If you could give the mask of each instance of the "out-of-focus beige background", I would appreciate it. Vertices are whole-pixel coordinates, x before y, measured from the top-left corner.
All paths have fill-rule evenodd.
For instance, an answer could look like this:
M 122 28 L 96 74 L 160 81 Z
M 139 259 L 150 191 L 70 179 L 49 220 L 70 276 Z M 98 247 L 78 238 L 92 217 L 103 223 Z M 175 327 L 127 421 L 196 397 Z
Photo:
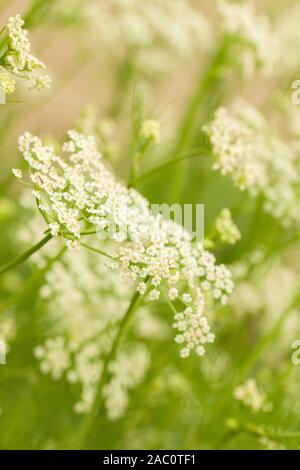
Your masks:
M 101 35 L 97 30 L 97 36 L 91 28 L 59 27 L 45 21 L 43 25 L 29 30 L 29 35 L 33 52 L 47 65 L 47 71 L 53 79 L 52 89 L 47 93 L 27 92 L 25 87 L 21 82 L 14 100 L 23 100 L 23 102 L 10 102 L 1 110 L 0 125 L 7 126 L 7 131 L 1 145 L 0 157 L 2 168 L 11 168 L 17 136 L 27 130 L 42 135 L 50 135 L 58 138 L 62 138 L 78 116 L 84 105 L 93 104 L 99 109 L 99 115 L 104 117 L 107 109 L 113 98 L 116 69 L 110 66 L 110 58 L 101 46 Z M 151 108 L 162 123 L 174 124 L 182 111 L 181 103 L 185 102 L 205 62 L 200 52 L 198 56 L 193 58 L 189 64 L 180 66 L 170 75 L 161 77 L 148 83 L 145 92 L 151 94 Z M 4 25 L 9 15 L 25 14 L 32 3 L 28 0 L 1 0 L 0 5 L 0 23 Z M 251 82 L 250 88 L 243 91 L 244 94 L 251 94 L 251 98 L 259 102 L 259 98 L 267 84 L 261 76 L 259 85 Z M 211 0 L 195 0 L 195 5 L 213 18 L 215 11 Z M 267 10 L 271 4 L 270 0 L 256 0 L 257 8 Z M 106 0 L 85 0 L 91 3 L 104 4 Z M 101 34 L 101 9 L 99 9 L 99 22 Z

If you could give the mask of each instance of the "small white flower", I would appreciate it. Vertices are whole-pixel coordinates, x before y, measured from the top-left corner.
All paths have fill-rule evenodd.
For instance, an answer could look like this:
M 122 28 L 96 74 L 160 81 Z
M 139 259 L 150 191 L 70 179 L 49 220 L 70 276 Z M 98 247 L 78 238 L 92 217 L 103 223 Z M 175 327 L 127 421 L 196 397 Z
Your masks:
M 22 179 L 23 175 L 22 170 L 13 168 L 12 171 L 13 175 L 18 179 Z
M 34 197 L 34 198 L 39 199 L 41 198 L 41 195 L 39 191 L 34 190 L 33 189 L 32 194 Z
M 0 75 L 0 88 L 4 93 L 8 95 L 13 93 L 15 89 L 15 80 L 6 72 L 1 72 Z
M 43 359 L 45 356 L 45 350 L 43 346 L 36 346 L 34 349 L 34 356 L 38 359 Z
M 186 348 L 181 349 L 180 354 L 180 355 L 182 358 L 186 358 L 189 357 L 190 353 L 190 349 L 186 347 Z
M 192 302 L 192 298 L 191 294 L 187 293 L 184 293 L 182 296 L 182 298 L 183 302 L 188 304 Z
M 201 357 L 205 354 L 205 348 L 202 346 L 198 346 L 196 349 L 196 354 Z
M 44 75 L 38 76 L 32 75 L 29 80 L 30 82 L 30 89 L 40 91 L 45 91 L 50 89 L 52 81 L 51 77 L 47 76 L 49 75 Z
M 15 86 L 15 79 L 9 75 L 12 74 L 29 80 L 30 88 L 40 91 L 49 88 L 52 80 L 47 75 L 43 76 L 35 75 L 36 71 L 45 68 L 45 65 L 31 53 L 31 46 L 28 37 L 28 32 L 23 28 L 24 22 L 20 15 L 16 15 L 9 18 L 6 25 L 7 36 L 8 38 L 6 51 L 1 65 L 6 69 L 8 73 L 0 73 L 0 87 L 8 94 L 13 93 Z
M 75 250 L 79 250 L 80 248 L 80 243 L 76 240 L 67 240 L 66 243 L 67 248 L 70 250 L 75 249 Z
M 144 295 L 146 292 L 147 288 L 147 284 L 144 282 L 140 282 L 137 287 L 137 292 L 138 292 L 142 295 Z
M 152 140 L 153 142 L 158 143 L 160 142 L 160 126 L 158 122 L 154 120 L 147 120 L 143 122 L 141 129 L 141 136 L 145 138 L 146 139 Z
M 223 209 L 218 216 L 215 222 L 216 231 L 220 239 L 223 243 L 234 244 L 242 237 L 237 227 L 234 223 L 232 219 L 231 213 L 229 209 Z
M 55 237 L 59 232 L 60 227 L 58 223 L 54 222 L 55 223 L 50 223 L 49 226 L 50 231 L 52 236 Z
M 173 287 L 170 290 L 169 288 L 168 294 L 168 298 L 169 296 L 170 300 L 175 300 L 178 296 L 178 289 Z
M 150 301 L 155 301 L 159 299 L 160 297 L 160 291 L 157 289 L 153 289 L 149 292 L 148 297 Z
M 272 403 L 268 401 L 266 395 L 259 390 L 256 383 L 255 379 L 248 379 L 244 384 L 239 386 L 234 389 L 234 395 L 235 399 L 239 401 L 254 414 L 260 411 L 268 412 L 273 410 Z

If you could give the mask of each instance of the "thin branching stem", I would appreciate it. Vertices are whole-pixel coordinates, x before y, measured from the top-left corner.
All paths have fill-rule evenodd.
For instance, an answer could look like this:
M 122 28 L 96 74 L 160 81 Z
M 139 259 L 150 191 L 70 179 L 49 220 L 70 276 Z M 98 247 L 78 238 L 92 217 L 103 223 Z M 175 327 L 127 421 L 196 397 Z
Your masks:
M 166 161 L 161 164 L 156 166 L 148 171 L 143 173 L 140 175 L 136 177 L 134 183 L 136 184 L 147 179 L 164 170 L 185 160 L 192 159 L 190 158 L 198 157 L 200 154 L 204 149 L 204 147 L 199 147 L 188 152 L 180 154 L 176 157 Z
M 298 291 L 291 302 L 281 314 L 275 322 L 267 334 L 263 336 L 256 346 L 248 356 L 247 359 L 239 372 L 233 381 L 232 386 L 229 387 L 228 392 L 224 394 L 221 401 L 216 409 L 216 415 L 221 414 L 228 405 L 228 401 L 232 399 L 233 390 L 237 384 L 242 382 L 246 378 L 248 374 L 255 365 L 261 356 L 263 352 L 272 342 L 276 340 L 279 333 L 283 325 L 291 313 L 300 303 L 300 291 Z
M 263 427 L 251 422 L 246 422 L 238 427 L 236 430 L 229 430 L 227 434 L 224 436 L 215 448 L 219 450 L 223 448 L 226 443 L 241 433 L 247 433 L 252 435 L 258 438 L 265 438 L 277 441 L 300 438 L 300 431 L 288 430 L 275 430 L 268 428 Z
M 221 86 L 224 80 L 219 71 L 227 59 L 227 55 L 230 39 L 225 35 L 220 41 L 214 56 L 208 65 L 205 73 L 201 70 L 194 94 L 193 94 L 180 123 L 178 133 L 179 138 L 175 149 L 175 153 L 186 151 L 193 142 L 198 131 L 200 135 L 201 125 L 206 118 L 212 105 L 208 103 L 209 97 L 217 95 L 217 91 Z M 189 165 L 183 164 L 180 172 L 174 173 L 172 181 L 170 185 L 170 193 L 169 197 L 172 202 L 178 202 L 183 192 L 186 181 L 186 176 Z M 201 111 L 204 111 L 203 116 L 199 117 Z
M 276 339 L 283 325 L 288 317 L 291 313 L 300 303 L 300 292 L 298 291 L 291 302 L 278 318 L 267 334 L 262 338 L 252 352 L 247 358 L 247 360 L 238 375 L 238 381 L 243 380 L 251 369 L 254 366 L 264 350 Z
M 140 163 L 147 150 L 148 149 L 151 142 L 151 139 L 147 139 L 144 143 L 134 154 L 133 159 L 130 176 L 128 184 L 128 187 L 134 187 L 136 181 L 138 177 Z
M 83 243 L 81 243 L 81 246 L 89 250 L 99 254 L 115 261 L 115 258 L 107 253 L 97 248 L 87 245 Z
M 24 294 L 29 292 L 30 290 L 35 284 L 39 278 L 44 276 L 47 272 L 53 265 L 56 262 L 61 259 L 67 248 L 65 245 L 59 252 L 56 256 L 47 259 L 45 267 L 41 269 L 37 267 L 31 276 L 23 282 L 21 288 L 14 293 L 9 299 L 0 304 L 0 314 L 7 309 L 13 305 L 14 305 L 22 298 Z
M 98 384 L 97 390 L 92 409 L 84 421 L 79 433 L 77 443 L 82 448 L 84 448 L 86 442 L 89 437 L 90 433 L 101 410 L 103 405 L 103 388 L 108 383 L 109 377 L 109 365 L 115 360 L 119 345 L 127 330 L 130 324 L 134 314 L 143 297 L 142 297 L 140 293 L 136 291 L 133 296 L 129 306 L 124 316 L 119 325 L 118 331 L 112 344 L 110 351 L 104 360 L 101 378 Z M 146 280 L 147 283 L 149 281 L 149 277 Z
M 49 232 L 46 236 L 33 246 L 0 268 L 0 276 L 14 268 L 19 265 L 25 261 L 36 252 L 41 248 L 53 238 L 51 234 Z

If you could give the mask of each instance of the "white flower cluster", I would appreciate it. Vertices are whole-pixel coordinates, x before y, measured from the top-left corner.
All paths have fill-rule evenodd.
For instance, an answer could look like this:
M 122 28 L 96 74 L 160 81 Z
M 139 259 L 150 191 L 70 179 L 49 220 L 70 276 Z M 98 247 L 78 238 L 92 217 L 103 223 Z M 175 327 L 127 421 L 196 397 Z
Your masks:
M 40 295 L 45 304 L 49 338 L 42 344 L 35 347 L 34 354 L 40 363 L 40 369 L 43 374 L 49 374 L 54 380 L 65 379 L 71 384 L 80 384 L 80 399 L 74 404 L 74 411 L 81 414 L 89 411 L 93 403 L 99 380 L 101 376 L 103 358 L 110 349 L 115 332 L 115 326 L 119 321 L 128 304 L 128 300 L 132 294 L 132 286 L 120 283 L 116 274 L 96 259 L 90 252 L 81 250 L 72 252 L 67 251 L 61 260 L 54 263 L 51 268 L 46 274 L 46 282 L 40 291 Z
M 233 221 L 231 213 L 229 209 L 224 208 L 220 213 L 216 219 L 215 223 L 215 227 L 218 237 L 223 243 L 228 244 L 235 244 L 241 237 L 240 231 Z
M 147 234 L 147 238 L 131 246 L 120 247 L 118 258 L 122 268 L 122 274 L 130 279 L 138 279 L 138 291 L 142 294 L 147 293 L 150 300 L 157 300 L 160 296 L 159 286 L 167 284 L 169 288 L 168 297 L 172 300 L 178 299 L 185 309 L 181 312 L 176 314 L 174 327 L 180 332 L 176 337 L 176 341 L 182 345 L 181 355 L 186 358 L 193 348 L 199 356 L 204 354 L 204 344 L 213 341 L 214 337 L 204 316 L 206 304 L 206 298 L 208 294 L 215 300 L 220 300 L 224 305 L 233 289 L 233 284 L 230 273 L 224 265 L 216 265 L 215 256 L 205 250 L 200 242 L 195 247 L 191 243 L 189 234 L 184 234 L 186 238 L 182 238 L 182 234 L 174 222 L 160 221 L 161 228 L 158 232 L 156 225 L 158 219 L 154 218 Z M 146 285 L 145 278 L 149 278 L 150 282 Z
M 273 35 L 268 17 L 264 15 L 256 15 L 254 5 L 251 1 L 234 2 L 230 0 L 219 0 L 218 3 L 219 10 L 223 20 L 222 25 L 223 30 L 229 35 L 233 37 L 235 45 L 239 44 L 242 48 L 239 51 L 237 60 L 239 61 L 243 74 L 247 77 L 251 76 L 257 68 L 261 68 L 264 72 L 269 73 L 272 69 L 274 60 L 273 55 Z
M 86 135 L 90 135 L 91 134 L 95 136 L 97 144 L 106 160 L 115 162 L 119 160 L 121 156 L 121 144 L 118 139 L 116 122 L 112 119 L 100 115 L 96 105 L 89 104 L 83 107 L 78 117 L 75 121 L 74 126 L 77 131 Z
M 235 185 L 241 190 L 247 189 L 252 197 L 263 195 L 264 199 L 264 209 L 280 220 L 283 225 L 287 225 L 291 222 L 299 219 L 299 212 L 296 187 L 299 176 L 299 166 L 293 149 L 269 131 L 263 118 L 257 110 L 240 100 L 235 103 L 230 110 L 222 107 L 217 110 L 212 121 L 202 129 L 208 135 L 212 148 L 214 162 L 213 169 L 219 170 L 222 175 L 230 175 Z
M 297 272 L 287 263 L 281 258 L 268 266 L 266 252 L 260 256 L 258 252 L 253 254 L 246 256 L 242 260 L 230 266 L 236 282 L 236 287 L 233 294 L 230 298 L 230 310 L 232 315 L 238 317 L 250 315 L 260 315 L 264 312 L 263 318 L 260 323 L 261 329 L 267 334 L 270 322 L 274 322 L 280 315 L 284 311 L 288 308 L 296 294 L 298 286 L 297 281 L 298 281 Z M 285 325 L 283 339 L 281 341 L 281 347 L 286 342 L 287 349 L 292 341 L 295 324 L 296 316 L 291 315 Z
M 9 18 L 6 25 L 6 29 L 7 39 L 5 39 L 5 47 L 2 48 L 1 59 L 1 67 L 12 74 L 29 80 L 31 89 L 35 89 L 39 91 L 49 89 L 51 82 L 49 75 L 35 75 L 35 72 L 45 68 L 45 65 L 31 53 L 31 46 L 28 38 L 28 34 L 27 30 L 23 29 L 24 21 L 19 14 Z M 0 75 L 0 87 L 8 94 L 13 93 L 15 86 L 15 82 L 14 78 L 6 73 L 2 72 Z
M 110 349 L 115 333 L 115 327 L 127 306 L 132 293 L 132 286 L 120 283 L 116 274 L 107 267 L 101 264 L 90 252 L 81 250 L 71 253 L 67 251 L 61 261 L 55 263 L 47 274 L 45 284 L 41 289 L 40 294 L 45 303 L 47 314 L 47 325 L 51 336 L 41 345 L 35 346 L 34 355 L 40 362 L 40 369 L 43 374 L 50 374 L 54 381 L 64 378 L 71 384 L 79 384 L 81 389 L 79 400 L 74 404 L 74 411 L 79 414 L 90 412 L 93 403 L 102 371 L 103 360 Z M 112 378 L 105 388 L 104 393 L 105 403 L 109 419 L 114 420 L 122 416 L 129 402 L 129 392 L 141 382 L 150 362 L 150 353 L 144 344 L 135 341 L 133 345 L 127 343 L 125 349 L 120 351 L 109 367 Z M 151 330 L 151 321 L 148 316 L 148 324 Z M 142 314 L 148 313 L 144 306 Z M 89 299 L 88 306 L 85 299 Z M 139 322 L 144 320 L 140 318 Z
M 34 353 L 35 357 L 40 360 L 40 369 L 42 373 L 46 374 L 50 374 L 54 380 L 59 380 L 70 365 L 70 356 L 68 351 L 66 348 L 66 343 L 64 338 L 60 336 L 56 337 L 47 339 L 44 345 L 40 345 L 34 348 Z
M 42 373 L 51 375 L 53 380 L 58 380 L 65 377 L 70 384 L 79 383 L 81 388 L 80 400 L 74 404 L 74 411 L 79 414 L 88 412 L 92 406 L 96 391 L 97 384 L 101 375 L 102 362 L 99 358 L 99 345 L 93 341 L 83 344 L 81 348 L 77 350 L 73 350 L 74 344 L 67 341 L 65 337 L 61 336 L 48 338 L 43 345 L 36 346 L 34 350 L 34 355 L 40 362 L 40 369 Z
M 236 387 L 234 391 L 234 395 L 235 399 L 239 401 L 254 414 L 261 411 L 266 412 L 272 411 L 272 403 L 268 401 L 266 396 L 264 393 L 260 392 L 257 386 L 255 379 L 249 379 L 242 385 Z
M 211 43 L 211 31 L 208 21 L 192 5 L 191 1 L 171 0 L 154 0 L 143 2 L 136 0 L 125 1 L 121 0 L 108 0 L 101 7 L 101 28 L 99 37 L 109 45 L 111 51 L 124 52 L 129 53 L 131 59 L 142 74 L 160 74 L 174 68 L 178 61 L 186 60 L 191 57 L 193 53 L 202 48 L 209 48 Z M 99 25 L 94 26 L 99 29 Z
M 297 71 L 299 65 L 299 61 L 300 47 L 299 49 L 300 39 L 299 21 L 300 11 L 300 7 L 297 3 L 294 5 L 289 5 L 288 8 L 282 9 L 276 20 L 274 25 L 275 39 L 276 43 L 274 48 L 275 54 L 275 61 L 276 67 L 274 67 L 274 71 L 277 75 L 290 74 Z
M 105 400 L 105 406 L 107 410 L 108 418 L 111 420 L 115 420 L 121 417 L 128 405 L 128 391 L 129 391 L 139 385 L 143 379 L 150 364 L 150 354 L 146 346 L 140 343 L 134 346 L 134 347 L 130 352 L 120 351 L 114 361 L 109 364 L 109 371 L 112 377 L 109 383 L 103 388 L 103 393 Z
M 9 95 L 13 93 L 15 89 L 15 81 L 6 71 L 0 73 L 0 88 L 2 92 L 5 95 Z
M 232 294 L 233 286 L 230 273 L 224 265 L 216 265 L 216 261 L 214 256 L 203 248 L 202 244 L 198 244 L 187 258 L 183 259 L 184 268 L 182 280 L 186 277 L 190 289 L 182 294 L 181 293 L 180 300 L 185 305 L 185 309 L 175 315 L 175 322 L 173 326 L 178 332 L 175 341 L 183 346 L 181 350 L 181 357 L 188 357 L 192 349 L 201 357 L 205 352 L 205 344 L 214 341 L 214 336 L 210 329 L 207 319 L 204 315 L 206 306 L 206 293 L 209 292 L 214 300 L 219 300 L 223 306 L 226 304 L 228 299 L 228 294 Z
M 105 167 L 97 150 L 93 136 L 85 137 L 75 131 L 69 131 L 70 140 L 62 146 L 69 155 L 68 161 L 56 155 L 53 147 L 44 145 L 40 139 L 27 133 L 19 139 L 19 148 L 30 167 L 30 177 L 34 185 L 33 193 L 46 220 L 53 236 L 59 235 L 67 239 L 67 244 L 79 245 L 83 232 L 96 226 L 99 237 L 105 230 L 113 228 L 110 238 L 116 242 L 117 249 L 112 253 L 111 269 L 121 269 L 122 278 L 137 281 L 137 290 L 142 295 L 147 294 L 150 301 L 160 298 L 160 286 L 167 286 L 171 292 L 170 297 L 192 310 L 192 317 L 185 321 L 177 323 L 180 334 L 178 341 L 185 344 L 183 355 L 187 356 L 187 350 L 195 349 L 199 354 L 203 354 L 202 346 L 213 339 L 206 321 L 203 317 L 207 296 L 225 304 L 233 289 L 233 285 L 230 272 L 223 265 L 217 266 L 215 257 L 203 248 L 202 244 L 192 245 L 190 234 L 171 220 L 164 220 L 160 214 L 152 215 L 148 202 L 138 192 L 119 183 Z
M 159 123 L 155 120 L 147 120 L 142 123 L 141 132 L 141 136 L 146 139 L 148 140 L 152 140 L 153 142 L 158 143 L 160 142 L 160 127 Z
M 263 309 L 264 305 L 264 301 L 262 298 L 263 293 L 260 293 L 257 288 L 252 282 L 241 281 L 237 284 L 233 294 L 230 299 L 230 306 L 234 314 L 238 316 L 249 315 L 256 315 Z

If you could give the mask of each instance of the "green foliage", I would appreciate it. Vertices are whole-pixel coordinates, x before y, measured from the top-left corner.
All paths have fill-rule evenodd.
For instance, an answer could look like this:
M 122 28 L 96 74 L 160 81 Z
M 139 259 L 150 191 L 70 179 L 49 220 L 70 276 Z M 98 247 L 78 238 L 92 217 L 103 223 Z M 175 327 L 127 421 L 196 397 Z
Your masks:
M 20 0 L 19 12 L 41 57 L 53 74 L 52 91 L 37 99 L 16 84 L 15 101 L 0 105 L 0 145 L 1 151 L 0 202 L 0 339 L 6 347 L 6 364 L 0 364 L 0 449 L 300 449 L 299 367 L 292 359 L 292 343 L 300 337 L 299 233 L 300 111 L 290 100 L 290 87 L 299 70 L 298 22 L 300 11 L 294 1 L 261 2 L 259 11 L 253 11 L 250 2 L 177 2 L 166 0 L 143 2 L 56 0 L 33 0 L 27 11 Z M 117 209 L 133 203 L 148 212 L 148 203 L 205 204 L 205 238 L 201 253 L 191 254 L 193 262 L 212 255 L 193 279 L 197 286 L 193 288 L 183 274 L 185 257 L 180 253 L 179 281 L 173 284 L 160 266 L 150 269 L 131 238 L 117 242 L 99 237 L 99 227 L 90 219 L 89 204 L 99 187 L 95 185 L 75 218 L 81 233 L 73 232 L 56 211 L 41 204 L 40 195 L 52 205 L 51 195 L 32 175 L 41 174 L 20 144 L 25 163 L 16 148 L 17 135 L 28 131 L 45 138 L 38 143 L 35 159 L 51 144 L 54 155 L 61 155 L 60 140 L 69 128 L 78 129 L 66 159 L 72 174 L 61 192 L 70 196 L 78 166 L 86 189 L 94 173 L 101 177 L 106 167 L 107 200 L 116 194 Z M 4 58 L 13 52 L 4 25 L 0 38 L 1 72 L 14 74 Z M 185 338 L 191 349 L 182 353 L 181 333 L 199 332 L 208 339 L 203 351 L 194 337 Z M 168 248 L 179 248 L 171 237 L 163 245 L 162 251 L 147 262 L 160 264 Z M 159 247 L 161 239 L 147 233 L 143 239 L 145 250 Z M 205 303 L 204 315 L 197 310 L 186 311 L 196 299 Z M 82 144 L 81 133 L 94 136 L 93 145 Z M 71 157 L 80 151 L 88 158 L 74 162 Z M 7 75 L 0 75 L 0 88 L 7 87 Z M 230 296 L 231 286 L 227 269 L 231 270 L 235 288 Z M 64 41 L 55 41 L 47 52 L 49 40 L 57 35 Z M 103 207 L 107 201 L 98 199 L 92 209 Z M 195 240 L 188 240 L 188 251 L 196 249 Z M 68 209 L 78 209 L 75 197 L 69 205 Z M 219 280 L 230 283 L 216 291 Z M 1 7 L 2 18 L 7 16 L 5 1 Z M 121 248 L 132 248 L 127 259 Z M 100 167 L 94 143 L 102 155 Z M 120 271 L 133 279 L 120 280 Z M 67 56 L 75 58 L 63 68 Z M 193 329 L 191 323 L 206 318 Z M 134 262 L 135 248 L 140 257 Z M 226 271 L 217 271 L 224 263 Z

